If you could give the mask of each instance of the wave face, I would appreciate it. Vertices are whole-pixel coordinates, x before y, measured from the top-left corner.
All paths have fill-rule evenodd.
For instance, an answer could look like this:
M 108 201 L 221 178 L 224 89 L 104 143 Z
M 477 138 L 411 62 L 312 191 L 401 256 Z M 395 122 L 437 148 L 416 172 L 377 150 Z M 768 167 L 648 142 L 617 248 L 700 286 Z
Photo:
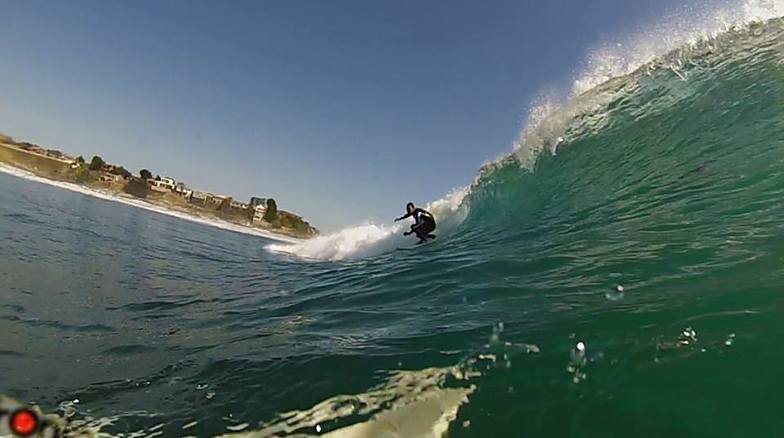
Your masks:
M 56 408 L 69 399 L 75 426 L 98 429 L 107 436 L 193 435 L 395 437 L 574 436 L 779 436 L 784 395 L 777 388 L 784 351 L 777 347 L 784 332 L 784 80 L 784 20 L 764 15 L 777 12 L 778 2 L 746 3 L 731 21 L 687 34 L 679 45 L 665 42 L 654 56 L 629 54 L 613 68 L 594 69 L 601 56 L 594 57 L 567 100 L 545 99 L 534 109 L 513 153 L 483 167 L 472 185 L 428 206 L 440 220 L 437 240 L 416 249 L 397 250 L 414 242 L 399 236 L 404 227 L 367 224 L 306 242 L 249 245 L 246 237 L 133 211 L 108 210 L 83 200 L 62 201 L 6 182 L 0 194 L 1 289 L 13 292 L 0 306 L 0 333 L 23 333 L 3 339 L 0 366 L 14 396 Z M 56 362 L 63 374 L 53 375 L 41 362 Z M 7 193 L 22 193 L 13 204 Z
M 528 143 L 522 143 L 511 156 L 483 168 L 468 200 L 472 209 L 465 223 L 467 229 L 489 230 L 478 235 L 477 246 L 486 240 L 500 241 L 496 248 L 526 244 L 526 254 L 531 255 L 530 239 L 553 248 L 581 247 L 590 248 L 593 254 L 621 255 L 623 251 L 598 251 L 597 242 L 613 246 L 631 243 L 630 251 L 646 250 L 649 256 L 703 246 L 729 252 L 726 242 L 742 241 L 737 249 L 753 250 L 758 242 L 739 237 L 757 235 L 754 230 L 773 220 L 781 187 L 778 175 L 781 170 L 784 129 L 781 106 L 784 95 L 784 36 L 781 18 L 740 27 L 671 52 L 625 76 L 615 78 L 579 95 L 553 112 L 532 131 L 524 133 L 523 140 L 533 137 L 543 145 L 532 162 Z
M 576 164 L 555 178 L 572 179 L 576 185 L 593 171 L 623 177 L 603 190 L 633 190 L 636 180 L 622 172 L 649 172 L 634 166 L 660 166 L 663 159 L 678 160 L 676 168 L 668 167 L 667 171 L 701 174 L 717 159 L 707 156 L 717 147 L 704 130 L 726 133 L 723 138 L 751 141 L 747 132 L 740 133 L 735 129 L 737 110 L 775 103 L 779 91 L 771 74 L 779 68 L 780 16 L 784 15 L 784 0 L 749 0 L 730 7 L 668 20 L 666 25 L 652 28 L 630 43 L 600 47 L 587 58 L 583 71 L 573 83 L 571 94 L 565 98 L 545 97 L 531 107 L 528 121 L 510 155 L 483 167 L 472 187 L 457 190 L 427 206 L 439 219 L 439 234 L 462 239 L 465 231 L 478 240 L 480 244 L 500 231 L 506 233 L 508 224 L 496 224 L 495 220 L 512 215 L 530 215 L 538 213 L 528 197 L 538 198 L 540 190 L 554 189 L 559 197 L 582 196 L 581 187 L 562 187 L 565 181 L 549 181 L 551 166 L 565 166 L 564 159 L 552 165 L 547 158 L 566 148 L 589 148 L 592 152 L 572 152 L 570 160 L 591 159 L 590 169 Z M 294 255 L 306 260 L 333 260 L 360 259 L 390 252 L 411 241 L 400 236 L 407 226 L 366 223 L 302 243 L 269 245 L 269 251 Z M 763 81 L 750 89 L 758 94 L 746 95 L 746 81 Z M 728 106 L 720 110 L 711 107 L 712 103 Z M 481 217 L 462 223 L 469 216 Z M 601 178 L 588 184 L 605 182 Z
M 438 203 L 449 207 L 435 215 L 450 222 L 447 233 L 420 251 L 394 251 L 401 245 L 400 228 L 364 225 L 297 246 L 275 245 L 273 249 L 313 260 L 356 260 L 351 266 L 372 276 L 351 301 L 387 294 L 382 303 L 403 301 L 444 325 L 412 321 L 442 334 L 443 339 L 421 332 L 416 341 L 434 350 L 441 342 L 475 346 L 461 351 L 472 356 L 493 353 L 494 365 L 508 360 L 512 371 L 492 369 L 480 374 L 478 386 L 450 430 L 454 436 L 622 436 L 634 430 L 645 435 L 668 433 L 703 436 L 733 432 L 763 436 L 775 432 L 777 427 L 722 418 L 727 406 L 740 406 L 728 388 L 761 385 L 777 379 L 774 369 L 745 364 L 731 345 L 744 333 L 750 354 L 784 356 L 767 348 L 784 325 L 772 322 L 784 283 L 784 178 L 784 20 L 775 18 L 719 26 L 640 63 L 627 59 L 612 69 L 588 69 L 564 104 L 549 100 L 535 107 L 513 153 L 482 168 L 471 187 Z M 544 352 L 536 358 L 506 351 L 502 344 L 483 344 L 479 333 L 499 320 L 505 322 L 507 340 L 536 342 Z M 578 339 L 586 339 L 591 351 L 585 371 L 566 371 L 570 349 Z M 744 398 L 744 413 L 773 420 L 778 415 L 752 397 Z M 285 415 L 271 426 L 303 431 L 313 424 L 293 422 Z M 673 382 L 687 382 L 696 404 L 684 408 L 685 389 Z M 715 388 L 713 379 L 727 379 L 725 388 Z M 383 273 L 366 268 L 383 264 Z M 773 324 L 763 331 L 754 324 Z M 757 17 L 746 8 L 744 17 Z

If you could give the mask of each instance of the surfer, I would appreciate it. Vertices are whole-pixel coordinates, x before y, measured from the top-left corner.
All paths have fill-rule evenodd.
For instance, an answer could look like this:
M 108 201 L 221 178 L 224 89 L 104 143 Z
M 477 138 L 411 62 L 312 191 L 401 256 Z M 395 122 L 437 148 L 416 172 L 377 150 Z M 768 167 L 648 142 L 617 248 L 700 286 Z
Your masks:
M 406 207 L 407 212 L 404 216 L 395 219 L 395 222 L 414 216 L 415 224 L 412 225 L 410 231 L 404 233 L 405 237 L 411 234 L 416 234 L 420 240 L 418 244 L 424 243 L 427 239 L 436 239 L 435 235 L 431 234 L 436 227 L 435 219 L 431 213 L 423 209 L 415 207 L 414 203 L 409 202 Z

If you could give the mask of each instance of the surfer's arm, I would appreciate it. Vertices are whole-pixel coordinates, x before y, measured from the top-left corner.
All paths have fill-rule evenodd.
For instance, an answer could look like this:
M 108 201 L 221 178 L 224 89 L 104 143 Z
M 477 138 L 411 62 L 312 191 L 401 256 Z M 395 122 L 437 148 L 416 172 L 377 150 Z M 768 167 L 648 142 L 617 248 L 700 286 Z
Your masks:
M 413 213 L 408 213 L 403 216 L 395 219 L 395 222 L 406 219 L 406 218 L 411 217 Z

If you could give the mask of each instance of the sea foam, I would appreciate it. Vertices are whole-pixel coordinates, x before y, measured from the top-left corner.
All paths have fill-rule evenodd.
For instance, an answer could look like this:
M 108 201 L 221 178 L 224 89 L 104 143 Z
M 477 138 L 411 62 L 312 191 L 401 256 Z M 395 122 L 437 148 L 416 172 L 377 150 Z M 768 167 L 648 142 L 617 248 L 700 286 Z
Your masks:
M 292 244 L 272 244 L 267 247 L 271 252 L 295 255 L 304 259 L 319 260 L 340 260 L 362 258 L 381 254 L 395 249 L 400 246 L 413 245 L 416 237 L 402 237 L 403 230 L 408 226 L 400 223 L 389 225 L 366 223 L 357 226 L 349 227 L 332 234 L 318 237 Z M 428 204 L 425 209 L 429 211 L 436 217 L 438 224 L 436 232 L 440 237 L 446 235 L 464 220 L 468 208 L 463 201 L 469 192 L 469 188 L 461 188 L 453 191 L 443 198 Z

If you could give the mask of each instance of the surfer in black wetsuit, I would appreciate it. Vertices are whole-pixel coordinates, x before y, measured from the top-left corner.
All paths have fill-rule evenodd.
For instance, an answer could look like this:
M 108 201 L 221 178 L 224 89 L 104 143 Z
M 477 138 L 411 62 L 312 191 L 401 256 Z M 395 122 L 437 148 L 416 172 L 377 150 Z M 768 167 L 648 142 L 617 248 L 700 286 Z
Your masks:
M 423 209 L 415 207 L 413 203 L 409 202 L 406 207 L 407 214 L 399 218 L 395 218 L 395 222 L 414 216 L 415 224 L 412 225 L 410 231 L 404 233 L 405 237 L 411 234 L 416 234 L 420 240 L 418 244 L 424 243 L 427 239 L 436 239 L 435 235 L 431 234 L 436 227 L 435 219 L 431 213 Z

